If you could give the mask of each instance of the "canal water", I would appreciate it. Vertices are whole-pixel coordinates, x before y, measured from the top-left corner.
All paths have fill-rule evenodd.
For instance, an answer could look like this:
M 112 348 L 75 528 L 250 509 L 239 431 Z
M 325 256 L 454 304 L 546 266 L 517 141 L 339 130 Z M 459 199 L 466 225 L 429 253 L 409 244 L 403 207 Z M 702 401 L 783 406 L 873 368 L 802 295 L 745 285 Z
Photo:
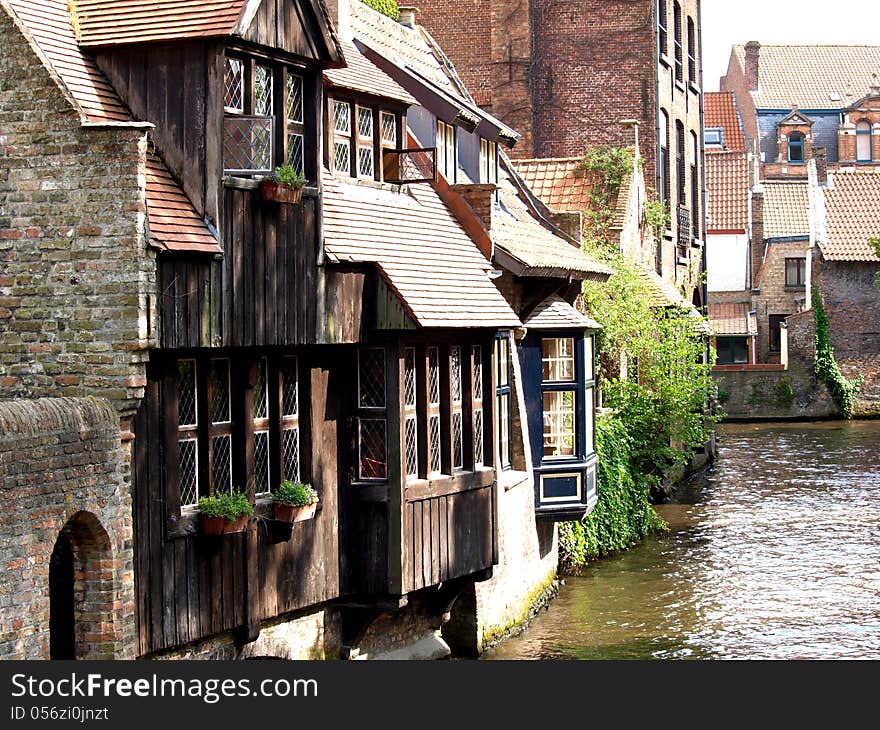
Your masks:
M 593 563 L 581 577 L 567 577 L 559 595 L 525 633 L 488 652 L 487 659 L 587 659 L 758 658 L 769 659 L 880 658 L 880 421 L 846 423 L 721 425 L 718 436 L 719 458 L 713 467 L 680 487 L 674 502 L 657 508 L 671 528 L 668 533 L 653 537 L 629 552 Z

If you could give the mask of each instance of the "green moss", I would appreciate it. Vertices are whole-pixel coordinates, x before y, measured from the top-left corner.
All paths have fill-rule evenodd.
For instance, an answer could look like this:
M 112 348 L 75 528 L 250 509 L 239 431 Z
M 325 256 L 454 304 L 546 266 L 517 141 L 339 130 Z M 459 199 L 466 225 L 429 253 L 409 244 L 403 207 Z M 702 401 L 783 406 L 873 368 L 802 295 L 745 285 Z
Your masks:
M 395 20 L 399 20 L 399 4 L 394 0 L 360 0 L 365 4 L 383 14 Z
M 558 592 L 558 584 L 555 569 L 546 580 L 530 591 L 523 602 L 521 611 L 518 616 L 504 624 L 483 630 L 482 636 L 481 651 L 485 651 L 503 640 L 521 633 L 528 625 L 541 608 L 545 606 Z

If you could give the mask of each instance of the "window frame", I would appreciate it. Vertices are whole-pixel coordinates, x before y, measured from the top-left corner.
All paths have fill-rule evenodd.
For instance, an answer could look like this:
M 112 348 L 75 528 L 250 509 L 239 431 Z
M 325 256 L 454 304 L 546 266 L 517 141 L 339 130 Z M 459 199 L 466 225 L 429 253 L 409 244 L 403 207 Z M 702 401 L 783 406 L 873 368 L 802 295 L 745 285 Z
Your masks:
M 657 0 L 657 6 L 658 46 L 658 54 L 661 58 L 668 56 L 668 0 Z
M 704 148 L 709 149 L 723 149 L 724 145 L 724 131 L 723 127 L 706 127 L 704 130 Z
M 684 83 L 683 42 L 682 13 L 681 4 L 676 0 L 673 6 L 673 18 L 674 32 L 673 36 L 674 50 L 674 56 L 675 80 L 680 83 Z
M 542 455 L 541 462 L 544 466 L 568 462 L 579 462 L 587 455 L 586 442 L 586 392 L 593 389 L 593 380 L 587 381 L 585 335 L 583 331 L 577 332 L 561 330 L 557 331 L 548 330 L 540 332 L 539 345 L 542 367 L 541 377 L 542 439 Z M 572 419 L 571 431 L 572 439 L 571 454 L 546 454 L 547 395 L 551 393 L 572 393 L 571 411 Z M 546 380 L 543 372 L 545 343 L 555 341 L 568 341 L 572 343 L 571 359 L 572 363 L 572 380 Z M 595 375 L 592 371 L 595 363 L 591 362 L 590 375 Z
M 798 288 L 803 288 L 806 284 L 806 257 L 793 256 L 795 257 L 785 257 L 785 288 L 789 289 Z M 789 276 L 794 270 L 794 277 Z
M 665 109 L 661 108 L 660 113 L 660 131 L 659 135 L 660 149 L 659 179 L 660 185 L 659 197 L 661 202 L 665 204 L 668 212 L 671 195 L 670 186 L 671 188 L 671 163 L 669 151 L 670 141 L 670 135 L 669 114 Z
M 513 467 L 513 413 L 512 390 L 513 371 L 512 360 L 514 350 L 511 345 L 511 336 L 509 332 L 497 334 L 495 341 L 494 365 L 496 369 L 495 407 L 496 415 L 496 431 L 495 440 L 499 454 L 498 465 L 500 471 L 510 471 Z M 506 353 L 506 357 L 502 359 L 502 353 Z M 502 439 L 506 431 L 507 439 Z M 506 409 L 502 406 L 506 403 Z
M 791 132 L 786 136 L 787 142 L 787 162 L 791 164 L 804 164 L 806 156 L 806 135 L 802 132 L 796 130 Z M 800 150 L 800 159 L 794 159 L 792 156 L 792 149 Z
M 773 353 L 777 353 L 781 352 L 781 327 L 787 317 L 791 315 L 788 314 L 772 314 L 768 316 L 768 333 L 769 337 L 768 348 L 769 352 Z
M 403 111 L 395 105 L 380 104 L 372 97 L 342 93 L 330 93 L 326 98 L 327 110 L 325 156 L 325 163 L 332 173 L 341 179 L 370 180 L 381 182 L 385 181 L 385 153 L 401 149 L 401 140 L 405 133 Z M 347 105 L 348 130 L 338 129 L 336 122 L 336 105 Z M 361 173 L 361 151 L 371 150 L 372 172 L 368 174 Z M 347 146 L 347 166 L 344 170 L 337 165 L 337 143 Z M 371 136 L 361 135 L 361 111 L 368 113 L 371 120 L 372 131 Z M 385 120 L 391 120 L 394 133 L 393 141 L 385 136 Z
M 871 122 L 866 119 L 862 119 L 857 123 L 855 128 L 856 144 L 856 162 L 861 163 L 868 163 L 873 162 L 873 131 Z M 867 157 L 862 156 L 860 148 L 860 141 L 867 139 Z
M 751 359 L 749 337 L 745 335 L 738 336 L 720 336 L 716 338 L 716 365 L 734 365 L 749 364 Z M 745 360 L 737 361 L 735 354 L 735 344 L 745 345 Z
M 489 184 L 498 184 L 498 143 L 484 138 L 480 138 L 480 183 Z
M 458 162 L 457 147 L 457 127 L 453 124 L 449 124 L 437 118 L 436 131 L 436 161 L 438 174 L 442 175 L 448 184 L 456 184 Z

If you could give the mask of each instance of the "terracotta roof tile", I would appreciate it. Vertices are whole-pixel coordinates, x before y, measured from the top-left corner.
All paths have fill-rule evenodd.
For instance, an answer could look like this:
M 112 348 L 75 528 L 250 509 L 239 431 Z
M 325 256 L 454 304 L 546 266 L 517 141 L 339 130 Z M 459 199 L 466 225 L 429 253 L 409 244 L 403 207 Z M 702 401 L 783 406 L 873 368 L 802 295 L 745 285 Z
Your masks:
M 807 182 L 797 181 L 765 181 L 763 185 L 764 195 L 763 222 L 763 239 L 790 237 L 806 237 L 810 234 L 809 211 L 809 192 Z
M 351 42 L 342 42 L 342 47 L 348 67 L 324 70 L 324 78 L 330 85 L 343 88 L 371 94 L 399 101 L 409 105 L 414 105 L 418 103 L 411 95 L 389 76 L 368 59 Z
M 597 261 L 567 241 L 555 235 L 536 220 L 517 196 L 512 185 L 502 182 L 498 195 L 503 208 L 493 214 L 491 237 L 496 247 L 524 265 L 522 275 L 535 276 L 555 276 L 604 281 L 613 273 L 611 269 Z
M 760 109 L 790 109 L 796 106 L 802 109 L 833 109 L 844 108 L 867 94 L 870 87 L 880 82 L 880 46 L 848 45 L 760 45 L 758 90 L 751 93 L 755 106 Z M 732 53 L 744 69 L 745 50 L 743 45 L 736 45 Z
M 147 159 L 146 190 L 151 245 L 161 250 L 174 251 L 187 251 L 213 253 L 223 253 L 221 248 L 203 220 L 199 216 L 178 184 L 174 181 L 162 160 L 155 153 L 149 153 Z
M 831 261 L 876 262 L 880 261 L 867 239 L 880 237 L 880 172 L 835 173 L 833 188 L 825 189 L 825 201 L 827 225 L 827 240 L 820 241 L 819 246 L 824 258 Z
M 722 128 L 724 148 L 731 151 L 744 152 L 745 146 L 740 117 L 737 109 L 735 95 L 731 92 L 705 92 L 704 97 L 704 127 L 709 128 Z M 706 149 L 707 154 L 720 150 Z
M 744 152 L 722 152 L 705 156 L 706 183 L 708 196 L 707 219 L 707 232 L 728 231 L 745 231 L 749 225 L 749 198 L 748 159 Z
M 598 330 L 602 326 L 590 318 L 582 314 L 556 294 L 552 294 L 538 305 L 524 321 L 523 324 L 530 329 L 576 328 Z
M 430 186 L 424 184 L 405 186 L 398 190 L 344 182 L 324 171 L 324 224 L 325 250 L 332 263 L 352 262 L 376 264 L 387 282 L 416 322 L 423 327 L 519 327 L 519 320 L 488 276 L 488 271 L 492 268 Z
M 84 115 L 94 122 L 117 121 L 132 121 L 131 116 L 117 94 L 89 55 L 82 52 L 78 47 L 70 21 L 66 0 L 7 0 L 9 5 L 28 32 Z
M 757 325 L 754 317 L 749 314 L 749 305 L 745 303 L 717 303 L 708 305 L 708 317 L 713 333 L 717 335 L 730 336 L 749 336 L 757 334 Z
M 596 176 L 577 168 L 582 158 L 550 158 L 546 159 L 529 159 L 512 161 L 517 171 L 534 193 L 539 198 L 554 212 L 583 212 L 590 209 L 592 204 L 590 194 L 592 187 L 597 181 Z
M 162 41 L 186 38 L 230 35 L 235 28 L 248 0 L 77 0 L 76 5 L 81 43 L 86 46 Z

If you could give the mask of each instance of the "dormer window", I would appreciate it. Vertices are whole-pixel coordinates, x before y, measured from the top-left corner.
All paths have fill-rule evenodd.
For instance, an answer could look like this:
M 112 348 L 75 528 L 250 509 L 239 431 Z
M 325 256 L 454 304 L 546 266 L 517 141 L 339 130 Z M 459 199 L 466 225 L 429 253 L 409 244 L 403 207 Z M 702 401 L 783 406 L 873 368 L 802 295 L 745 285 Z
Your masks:
M 276 166 L 286 163 L 292 165 L 298 172 L 304 172 L 304 78 L 294 69 L 286 66 L 272 65 L 243 57 L 227 56 L 225 60 L 224 82 L 225 86 L 224 111 L 224 170 L 226 174 L 246 176 L 272 173 Z
M 372 109 L 358 106 L 357 110 L 358 132 L 358 177 L 373 179 L 375 175 L 374 152 L 374 122 Z
M 351 106 L 348 102 L 333 101 L 334 143 L 334 168 L 337 173 L 351 175 Z
M 383 181 L 391 178 L 387 167 L 386 152 L 398 150 L 401 133 L 401 117 L 398 113 L 370 105 L 368 101 L 355 98 L 345 99 L 334 98 L 331 103 L 332 137 L 328 144 L 328 150 L 332 151 L 332 155 L 328 161 L 337 176 Z
M 443 175 L 448 183 L 454 184 L 456 179 L 456 168 L 457 164 L 456 155 L 456 126 L 438 120 L 437 125 L 437 140 L 436 144 L 437 150 L 437 167 L 440 174 Z
M 497 143 L 483 139 L 481 139 L 480 160 L 480 183 L 497 184 L 498 179 L 497 154 Z
M 788 137 L 788 162 L 793 163 L 804 163 L 805 139 L 804 134 L 800 132 L 792 132 Z
M 862 120 L 856 126 L 856 158 L 857 162 L 872 162 L 872 130 L 870 122 L 866 120 Z

